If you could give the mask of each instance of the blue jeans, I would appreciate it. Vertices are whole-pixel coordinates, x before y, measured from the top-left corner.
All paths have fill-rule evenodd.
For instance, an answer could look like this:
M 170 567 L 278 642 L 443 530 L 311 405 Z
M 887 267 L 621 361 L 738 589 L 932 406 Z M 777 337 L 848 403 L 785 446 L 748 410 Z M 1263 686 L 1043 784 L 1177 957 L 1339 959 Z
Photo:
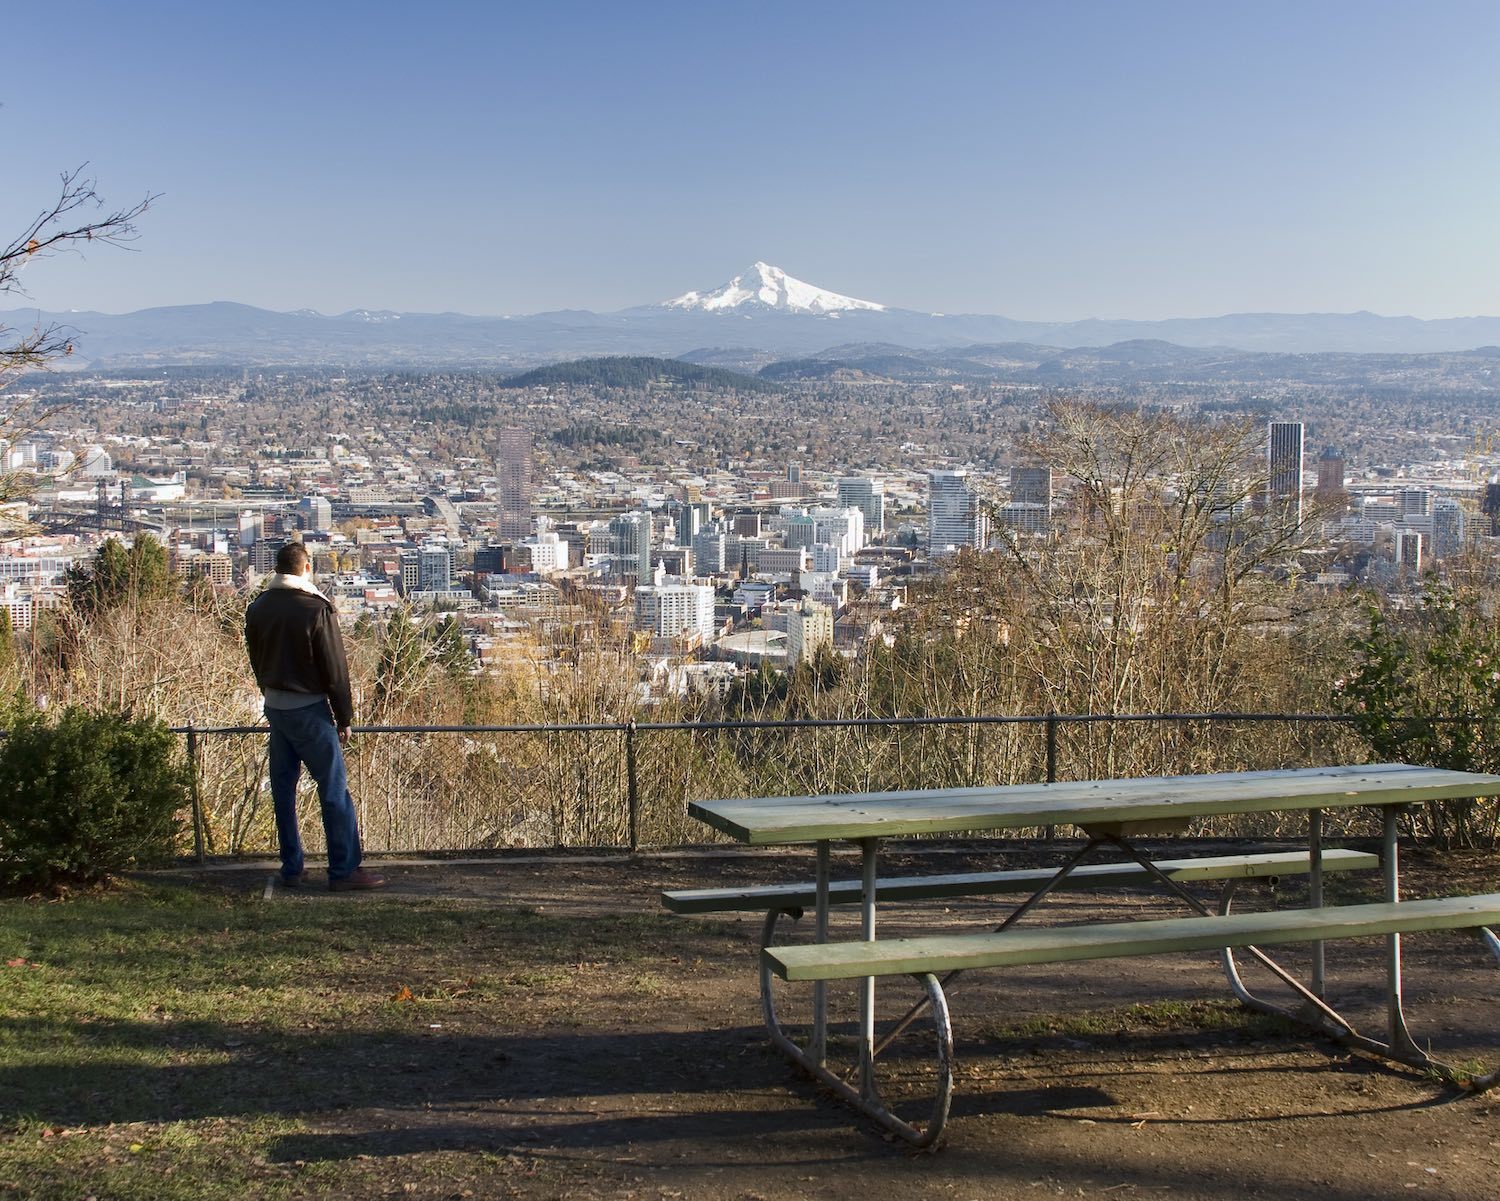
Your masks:
M 296 787 L 304 764 L 317 785 L 328 856 L 328 875 L 331 882 L 349 876 L 360 866 L 362 855 L 354 806 L 347 784 L 345 761 L 332 712 L 326 700 L 294 709 L 264 708 L 270 731 L 268 766 L 283 876 L 296 876 L 304 870 L 304 853 L 297 820 Z

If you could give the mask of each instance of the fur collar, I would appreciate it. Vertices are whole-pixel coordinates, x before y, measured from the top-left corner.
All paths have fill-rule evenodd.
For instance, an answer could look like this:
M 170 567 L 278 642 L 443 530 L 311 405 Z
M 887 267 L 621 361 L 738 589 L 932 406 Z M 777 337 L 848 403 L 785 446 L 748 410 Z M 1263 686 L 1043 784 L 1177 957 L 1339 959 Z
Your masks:
M 323 601 L 329 600 L 311 581 L 308 577 L 294 574 L 274 573 L 269 578 L 266 585 L 267 589 L 287 589 L 301 591 L 317 597 Z

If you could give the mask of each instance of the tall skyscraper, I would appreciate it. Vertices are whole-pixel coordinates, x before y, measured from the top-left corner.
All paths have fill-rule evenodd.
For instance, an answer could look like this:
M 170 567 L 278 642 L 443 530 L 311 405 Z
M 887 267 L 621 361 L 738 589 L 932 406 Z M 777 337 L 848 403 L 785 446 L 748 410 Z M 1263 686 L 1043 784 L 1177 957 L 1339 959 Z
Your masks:
M 418 584 L 420 589 L 426 591 L 444 591 L 451 588 L 453 558 L 451 550 L 447 546 L 425 545 L 418 549 Z
M 1450 497 L 1440 497 L 1433 502 L 1432 511 L 1433 533 L 1431 552 L 1434 557 L 1447 558 L 1457 554 L 1463 546 L 1466 525 L 1464 512 L 1458 501 Z
M 1267 463 L 1268 467 L 1267 507 L 1270 514 L 1283 516 L 1294 525 L 1301 525 L 1303 496 L 1302 481 L 1304 437 L 1304 425 L 1300 422 L 1270 422 L 1268 433 Z
M 505 428 L 499 431 L 497 454 L 498 502 L 498 534 L 503 539 L 521 539 L 530 535 L 533 529 L 532 514 L 533 438 L 529 429 Z
M 1320 454 L 1317 465 L 1317 477 L 1316 494 L 1321 499 L 1328 499 L 1344 492 L 1346 464 L 1343 453 L 1336 448 L 1328 447 Z
M 701 576 L 720 574 L 726 570 L 726 534 L 720 523 L 713 523 L 699 530 L 694 536 L 692 542 L 692 556 L 695 572 Z
M 637 510 L 619 515 L 609 521 L 608 532 L 612 569 L 617 576 L 634 576 L 638 583 L 648 583 L 652 580 L 651 559 L 651 513 L 645 510 Z
M 690 547 L 695 536 L 708 522 L 707 514 L 709 507 L 705 502 L 688 502 L 674 499 L 666 502 L 665 509 L 675 531 L 677 546 Z
M 884 512 L 884 487 L 883 482 L 866 477 L 845 477 L 837 480 L 837 504 L 839 508 L 857 507 L 864 514 L 864 531 L 866 537 L 873 540 L 884 534 L 885 529 Z
M 983 548 L 988 539 L 988 519 L 980 508 L 976 494 L 969 487 L 967 470 L 936 470 L 929 472 L 930 486 L 928 532 L 928 554 L 934 556 L 949 553 L 961 547 Z

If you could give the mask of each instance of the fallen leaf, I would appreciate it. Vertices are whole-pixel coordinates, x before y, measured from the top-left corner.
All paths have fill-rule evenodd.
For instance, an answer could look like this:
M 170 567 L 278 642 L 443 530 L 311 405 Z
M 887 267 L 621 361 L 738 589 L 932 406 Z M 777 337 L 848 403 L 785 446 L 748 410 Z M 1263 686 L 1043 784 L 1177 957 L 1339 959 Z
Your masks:
M 391 999 L 396 1002 L 414 1002 L 416 998 L 410 987 L 402 984 Z

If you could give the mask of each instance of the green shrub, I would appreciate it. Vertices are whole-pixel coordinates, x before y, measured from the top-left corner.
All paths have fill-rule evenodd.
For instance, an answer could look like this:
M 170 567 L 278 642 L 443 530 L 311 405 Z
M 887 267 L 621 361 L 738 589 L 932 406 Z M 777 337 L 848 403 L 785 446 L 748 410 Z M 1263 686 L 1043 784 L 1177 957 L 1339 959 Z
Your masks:
M 1500 773 L 1500 630 L 1484 596 L 1432 583 L 1418 608 L 1370 610 L 1368 629 L 1351 639 L 1352 662 L 1349 677 L 1335 685 L 1336 697 L 1377 758 L 1479 773 Z M 1413 816 L 1414 825 L 1439 845 L 1470 847 L 1493 844 L 1500 824 L 1500 806 L 1492 799 L 1457 799 L 1425 803 Z
M 0 746 L 0 888 L 45 889 L 64 883 L 90 883 L 131 867 L 164 861 L 173 853 L 181 810 L 188 804 L 188 775 L 172 733 L 160 722 L 69 707 L 53 722 L 35 710 L 13 713 Z

